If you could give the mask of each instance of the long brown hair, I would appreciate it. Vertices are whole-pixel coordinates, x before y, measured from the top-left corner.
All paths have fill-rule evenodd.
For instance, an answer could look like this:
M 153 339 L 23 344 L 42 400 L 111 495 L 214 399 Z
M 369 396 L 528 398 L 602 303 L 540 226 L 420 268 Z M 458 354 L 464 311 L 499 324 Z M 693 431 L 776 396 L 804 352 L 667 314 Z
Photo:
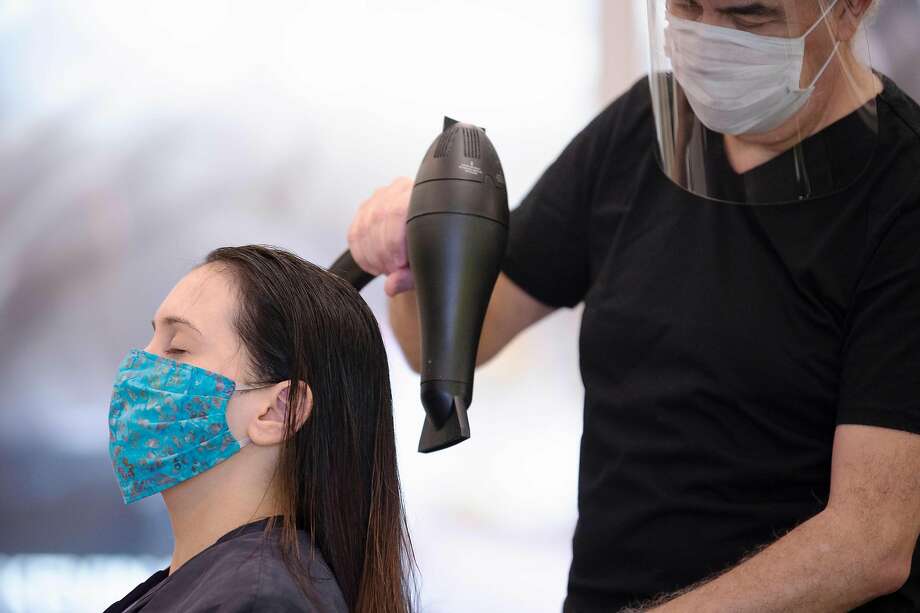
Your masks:
M 207 256 L 206 263 L 225 264 L 234 278 L 240 298 L 236 327 L 251 360 L 253 382 L 263 383 L 291 380 L 288 407 L 299 407 L 304 400 L 302 381 L 311 387 L 314 403 L 309 419 L 297 430 L 295 411 L 287 411 L 288 435 L 281 448 L 274 483 L 283 507 L 280 543 L 283 560 L 307 597 L 313 599 L 310 577 L 298 544 L 298 529 L 307 531 L 312 545 L 321 553 L 334 574 L 350 610 L 359 613 L 406 613 L 412 610 L 414 597 L 414 561 L 403 509 L 396 460 L 391 394 L 387 357 L 376 319 L 356 290 L 337 276 L 282 249 L 254 245 L 216 249 Z

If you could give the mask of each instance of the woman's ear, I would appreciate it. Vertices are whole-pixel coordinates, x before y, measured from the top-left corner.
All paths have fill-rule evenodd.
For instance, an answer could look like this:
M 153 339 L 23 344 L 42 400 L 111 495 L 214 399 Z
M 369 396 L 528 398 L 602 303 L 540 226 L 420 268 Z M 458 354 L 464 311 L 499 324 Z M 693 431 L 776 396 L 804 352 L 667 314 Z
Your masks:
M 266 397 L 268 402 L 258 410 L 248 429 L 248 437 L 255 445 L 276 445 L 281 443 L 287 435 L 287 423 L 289 410 L 290 381 L 284 381 L 276 384 L 267 389 Z M 294 423 L 295 431 L 300 429 L 309 417 L 312 411 L 313 403 L 312 389 L 303 381 L 298 382 L 299 392 L 298 396 L 299 400 Z

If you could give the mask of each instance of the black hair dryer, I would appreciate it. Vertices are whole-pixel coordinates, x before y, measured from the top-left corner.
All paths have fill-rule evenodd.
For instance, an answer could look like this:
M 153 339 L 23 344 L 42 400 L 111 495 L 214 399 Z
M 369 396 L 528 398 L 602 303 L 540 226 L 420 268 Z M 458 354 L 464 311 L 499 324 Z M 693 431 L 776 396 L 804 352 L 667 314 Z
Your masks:
M 476 356 L 485 313 L 505 253 L 509 220 L 509 211 L 505 179 L 497 153 L 482 128 L 445 118 L 442 132 L 430 146 L 420 166 L 411 196 L 407 220 L 408 259 L 415 281 L 419 311 L 421 342 L 421 401 L 427 414 L 418 448 L 423 453 L 441 450 L 468 439 L 470 435 L 467 411 L 471 404 Z M 374 277 L 357 266 L 347 251 L 329 269 L 361 290 Z

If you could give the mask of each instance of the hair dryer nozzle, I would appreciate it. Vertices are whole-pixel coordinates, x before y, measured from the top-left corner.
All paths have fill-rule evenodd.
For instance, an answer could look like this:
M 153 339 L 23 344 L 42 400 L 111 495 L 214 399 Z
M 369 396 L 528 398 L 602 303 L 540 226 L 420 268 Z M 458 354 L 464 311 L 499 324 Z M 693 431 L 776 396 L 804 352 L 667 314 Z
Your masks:
M 419 442 L 418 451 L 422 453 L 428 453 L 445 449 L 470 438 L 470 433 L 465 401 L 457 396 L 452 396 L 450 400 L 449 415 L 440 428 L 435 425 L 430 414 L 426 417 Z

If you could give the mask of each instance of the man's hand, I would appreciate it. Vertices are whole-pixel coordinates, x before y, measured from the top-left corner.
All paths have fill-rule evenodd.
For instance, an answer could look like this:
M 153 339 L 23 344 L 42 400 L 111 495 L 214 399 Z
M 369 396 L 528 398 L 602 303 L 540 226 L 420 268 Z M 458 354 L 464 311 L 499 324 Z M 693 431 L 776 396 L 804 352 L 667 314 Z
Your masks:
M 409 177 L 399 177 L 388 186 L 377 189 L 368 200 L 362 203 L 348 231 L 348 245 L 354 259 L 360 268 L 374 275 L 387 275 L 384 287 L 386 294 L 391 297 L 414 288 L 414 279 L 408 264 L 408 252 L 406 234 L 406 223 L 413 182 Z

